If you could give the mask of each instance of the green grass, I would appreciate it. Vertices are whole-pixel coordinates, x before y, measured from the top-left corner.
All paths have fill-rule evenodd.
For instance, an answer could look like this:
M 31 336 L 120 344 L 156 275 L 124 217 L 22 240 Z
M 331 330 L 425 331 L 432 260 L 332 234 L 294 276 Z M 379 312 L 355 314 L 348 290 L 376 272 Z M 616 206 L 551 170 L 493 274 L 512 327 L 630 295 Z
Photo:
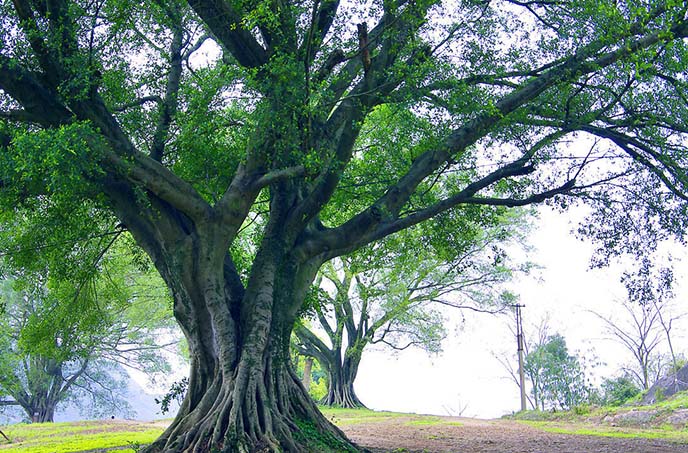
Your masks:
M 688 444 L 688 430 L 683 430 L 674 428 L 668 425 L 663 425 L 656 428 L 625 428 L 600 425 L 567 424 L 544 421 L 530 421 L 522 420 L 520 422 L 544 431 L 553 433 L 594 436 L 624 438 L 635 438 L 658 439 L 670 440 Z
M 630 437 L 653 439 L 665 439 L 688 444 L 688 429 L 671 425 L 665 422 L 666 418 L 675 410 L 688 408 L 688 392 L 681 392 L 668 399 L 652 405 L 642 406 L 638 405 L 614 407 L 610 406 L 596 407 L 587 407 L 583 410 L 562 411 L 556 412 L 528 411 L 521 412 L 508 417 L 545 431 L 556 433 L 613 437 Z M 613 416 L 635 410 L 646 411 L 651 413 L 650 421 L 642 425 L 630 426 L 632 423 L 616 422 L 624 426 L 613 426 L 602 421 L 608 414 Z
M 8 444 L 3 438 L 0 444 L 0 452 L 25 453 L 65 453 L 139 445 L 153 442 L 163 431 L 163 427 L 147 424 L 111 423 L 103 421 L 73 423 L 20 424 L 3 427 L 2 430 L 13 442 Z M 116 451 L 129 453 L 134 452 L 133 448 Z
M 669 413 L 676 410 L 688 408 L 688 391 L 680 392 L 665 400 L 651 405 L 641 405 L 637 404 L 621 406 L 587 406 L 580 408 L 575 408 L 569 411 L 558 411 L 554 412 L 534 410 L 523 411 L 505 417 L 511 419 L 531 421 L 574 421 L 595 418 L 599 418 L 609 415 L 614 415 L 635 410 L 650 411 L 654 411 L 658 413 Z
M 332 422 L 338 425 L 347 425 L 382 422 L 388 421 L 401 418 L 407 418 L 413 415 L 409 414 L 381 411 L 374 411 L 367 409 L 355 409 L 335 408 L 322 406 L 318 409 Z
M 31 424 L 22 424 L 0 427 L 13 441 L 10 445 L 0 438 L 0 453 L 73 453 L 97 450 L 130 453 L 135 453 L 134 446 L 152 443 L 162 432 L 165 424 L 155 423 L 140 423 L 112 422 L 108 420 L 73 423 Z M 520 422 L 547 432 L 565 434 L 654 439 L 663 439 L 688 444 L 688 429 L 676 428 L 662 421 L 649 428 L 612 426 L 598 422 L 606 414 L 632 410 L 628 407 L 616 408 L 593 408 L 577 414 L 573 411 L 552 413 L 531 411 L 511 416 Z M 328 419 L 340 426 L 360 424 L 395 423 L 402 430 L 404 426 L 413 427 L 452 425 L 461 425 L 461 423 L 443 417 L 392 412 L 374 411 L 367 409 L 322 408 L 320 408 Z M 649 408 L 668 412 L 672 410 L 688 407 L 688 392 Z
M 659 409 L 672 410 L 683 409 L 688 408 L 688 391 L 683 391 L 678 393 L 667 399 L 657 403 L 651 406 L 638 406 L 644 408 L 652 408 Z
M 374 411 L 367 409 L 351 409 L 324 407 L 319 408 L 327 418 L 334 423 L 340 426 L 348 425 L 363 424 L 387 422 L 396 420 L 400 425 L 415 426 L 450 425 L 460 425 L 459 422 L 448 420 L 437 416 L 412 414 L 381 411 Z

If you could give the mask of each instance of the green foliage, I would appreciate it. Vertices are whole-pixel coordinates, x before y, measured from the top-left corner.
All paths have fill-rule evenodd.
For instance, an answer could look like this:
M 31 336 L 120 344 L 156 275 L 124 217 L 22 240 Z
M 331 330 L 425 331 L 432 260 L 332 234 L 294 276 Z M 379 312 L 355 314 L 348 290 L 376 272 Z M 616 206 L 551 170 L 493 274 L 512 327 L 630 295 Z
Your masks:
M 188 378 L 184 377 L 182 380 L 172 383 L 167 393 L 161 399 L 155 398 L 155 403 L 159 405 L 161 413 L 166 415 L 170 410 L 170 406 L 174 400 L 179 405 L 181 405 L 188 389 Z
M 312 362 L 311 366 L 310 387 L 308 390 L 309 394 L 314 401 L 320 401 L 327 395 L 328 385 L 327 373 L 323 369 L 319 361 L 311 358 Z M 291 363 L 296 365 L 295 370 L 299 379 L 303 380 L 305 369 L 305 363 L 308 357 L 298 354 L 295 344 L 291 347 Z M 293 342 L 297 340 L 292 337 Z
M 564 337 L 558 334 L 548 337 L 545 343 L 538 345 L 526 355 L 524 362 L 524 369 L 532 384 L 531 392 L 535 400 L 540 402 L 542 409 L 548 408 L 564 410 L 568 410 L 587 402 L 594 398 L 594 392 L 592 387 L 588 382 L 579 359 L 574 355 L 569 354 Z
M 4 266 L 5 273 L 15 278 L 0 281 L 0 297 L 6 309 L 0 318 L 0 343 L 4 351 L 0 358 L 0 395 L 22 403 L 22 408 L 31 416 L 37 409 L 31 401 L 42 401 L 49 406 L 75 404 L 85 413 L 96 416 L 115 413 L 129 415 L 128 404 L 117 396 L 126 388 L 127 375 L 116 364 L 125 364 L 155 375 L 168 370 L 168 365 L 159 353 L 158 334 L 168 334 L 172 321 L 168 292 L 150 266 L 141 266 L 128 251 L 129 241 L 112 239 L 95 264 L 96 272 L 75 276 L 73 280 L 62 278 L 61 273 L 46 269 L 43 273 Z
M 633 378 L 626 375 L 622 375 L 614 378 L 608 378 L 604 379 L 601 386 L 603 394 L 603 404 L 611 406 L 621 406 L 634 398 L 641 393 L 641 389 L 636 384 Z
M 688 26 L 682 1 L 411 1 L 331 2 L 155 1 L 107 0 L 96 2 L 4 2 L 0 7 L 0 248 L 10 265 L 28 273 L 50 269 L 42 287 L 58 301 L 78 291 L 78 307 L 93 308 L 80 289 L 106 291 L 97 281 L 99 254 L 110 233 L 129 229 L 173 289 L 179 321 L 209 328 L 184 330 L 196 340 L 242 348 L 245 330 L 212 324 L 228 316 L 206 316 L 218 300 L 204 295 L 221 292 L 237 325 L 256 318 L 254 294 L 280 295 L 270 319 L 291 324 L 317 265 L 367 247 L 373 255 L 384 238 L 412 243 L 421 254 L 432 254 L 444 265 L 469 248 L 512 207 L 547 201 L 566 208 L 574 197 L 596 207 L 582 232 L 600 243 L 602 262 L 615 253 L 648 254 L 670 233 L 683 240 L 688 223 L 686 72 L 688 68 Z M 439 317 L 411 308 L 402 283 L 394 282 L 379 311 L 403 313 L 395 333 L 428 338 L 427 349 L 437 351 Z M 503 247 L 486 252 L 499 279 L 510 273 Z M 402 276 L 422 280 L 432 266 L 422 256 L 422 266 L 401 262 Z M 466 292 L 480 305 L 504 302 L 501 290 Z M 98 326 L 99 317 L 70 318 L 67 312 L 54 320 L 72 327 Z M 26 334 L 21 346 L 38 345 L 40 336 Z M 590 148 L 569 145 L 579 137 L 589 138 Z M 398 257 L 392 253 L 378 261 L 381 270 Z M 261 274 L 264 269 L 279 270 L 273 282 Z M 318 297 L 309 297 L 307 308 L 317 309 Z M 36 333 L 50 327 L 32 320 Z M 237 332 L 237 338 L 219 338 L 227 331 Z M 363 346 L 355 345 L 351 356 L 360 356 Z

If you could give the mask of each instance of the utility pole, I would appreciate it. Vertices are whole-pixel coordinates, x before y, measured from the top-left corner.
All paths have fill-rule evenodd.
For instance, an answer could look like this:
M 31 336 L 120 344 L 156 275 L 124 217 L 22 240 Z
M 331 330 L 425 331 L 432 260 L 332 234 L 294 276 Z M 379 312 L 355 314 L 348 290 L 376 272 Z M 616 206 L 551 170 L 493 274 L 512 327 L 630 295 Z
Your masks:
M 513 306 L 516 312 L 517 349 L 519 366 L 520 393 L 521 405 L 521 411 L 525 411 L 527 409 L 526 400 L 524 366 L 524 339 L 522 323 L 522 317 L 521 308 L 525 307 L 525 305 L 519 304 L 514 304 Z

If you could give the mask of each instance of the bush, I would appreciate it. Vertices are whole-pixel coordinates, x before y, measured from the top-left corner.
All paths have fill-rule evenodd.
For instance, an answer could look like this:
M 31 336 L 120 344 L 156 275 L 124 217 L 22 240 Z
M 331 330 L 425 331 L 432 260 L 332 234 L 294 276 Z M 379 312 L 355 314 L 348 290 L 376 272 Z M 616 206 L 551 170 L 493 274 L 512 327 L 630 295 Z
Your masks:
M 321 378 L 312 381 L 309 391 L 310 396 L 316 401 L 322 400 L 327 394 L 328 390 L 327 386 L 327 382 L 325 378 Z
M 604 404 L 611 406 L 621 406 L 634 398 L 641 393 L 641 390 L 629 376 L 624 375 L 614 378 L 608 378 L 603 381 L 602 388 L 604 396 L 603 399 Z

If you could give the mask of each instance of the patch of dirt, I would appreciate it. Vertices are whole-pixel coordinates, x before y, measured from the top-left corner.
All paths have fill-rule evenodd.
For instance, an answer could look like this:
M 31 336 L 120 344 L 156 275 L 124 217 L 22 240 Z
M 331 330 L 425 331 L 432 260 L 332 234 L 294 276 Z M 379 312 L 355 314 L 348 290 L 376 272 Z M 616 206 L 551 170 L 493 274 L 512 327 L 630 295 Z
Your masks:
M 340 427 L 351 440 L 375 453 L 498 453 L 545 453 L 549 452 L 566 453 L 688 453 L 688 444 L 679 443 L 666 440 L 634 438 L 621 438 L 549 433 L 524 424 L 508 420 L 484 420 L 457 418 L 446 418 L 447 423 L 443 423 L 425 426 L 419 425 L 400 424 L 400 420 L 384 420 L 374 423 L 344 425 Z

